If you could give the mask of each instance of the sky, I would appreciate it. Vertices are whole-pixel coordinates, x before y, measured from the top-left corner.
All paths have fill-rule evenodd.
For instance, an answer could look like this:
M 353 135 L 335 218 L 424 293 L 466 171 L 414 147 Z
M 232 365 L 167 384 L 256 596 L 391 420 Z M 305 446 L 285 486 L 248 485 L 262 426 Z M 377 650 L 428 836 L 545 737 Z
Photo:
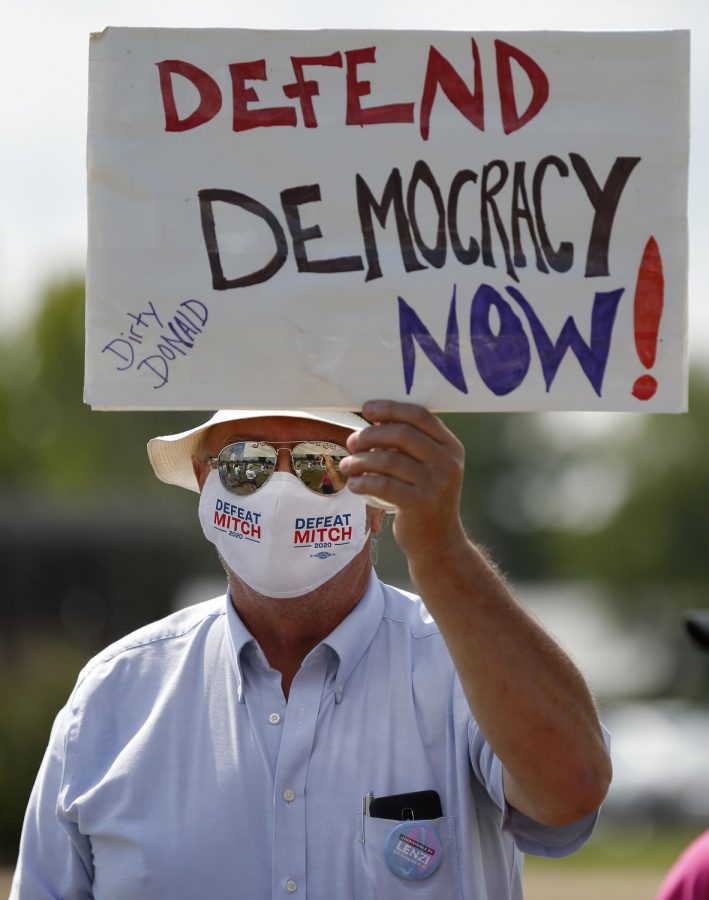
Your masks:
M 86 250 L 86 185 L 85 160 L 89 33 L 108 26 L 300 28 L 390 28 L 495 31 L 548 29 L 569 30 L 643 30 L 686 28 L 692 31 L 690 180 L 688 209 L 690 242 L 689 295 L 689 359 L 709 360 L 709 306 L 704 285 L 703 264 L 709 239 L 709 47 L 709 4 L 704 0 L 584 0 L 532 3 L 527 0 L 502 0 L 489 4 L 443 0 L 428 5 L 394 0 L 361 0 L 353 5 L 319 0 L 272 0 L 268 3 L 238 4 L 224 0 L 203 0 L 198 4 L 159 0 L 80 0 L 57 4 L 55 0 L 3 0 L 0 16 L 0 105 L 2 120 L 0 147 L 0 329 L 9 334 L 29 319 L 45 284 L 51 279 L 84 269 Z

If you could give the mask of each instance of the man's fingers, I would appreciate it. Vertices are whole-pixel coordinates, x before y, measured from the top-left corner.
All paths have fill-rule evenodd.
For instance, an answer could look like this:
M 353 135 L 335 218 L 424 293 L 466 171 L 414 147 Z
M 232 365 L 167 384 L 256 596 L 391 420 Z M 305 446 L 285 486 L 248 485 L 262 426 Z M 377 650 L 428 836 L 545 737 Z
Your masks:
M 411 458 L 406 454 L 379 449 L 348 456 L 340 462 L 340 470 L 349 478 L 356 477 L 367 474 L 388 476 L 412 485 L 417 484 L 425 474 L 422 465 Z
M 350 436 L 347 442 L 347 446 L 351 453 L 362 455 L 383 450 L 393 455 L 399 454 L 408 457 L 418 465 L 428 467 L 435 474 L 445 472 L 447 477 L 453 477 L 459 472 L 462 476 L 465 454 L 463 445 L 453 435 L 448 443 L 442 445 L 428 435 L 410 425 L 394 423 L 373 426 Z
M 441 445 L 425 433 L 407 424 L 395 423 L 387 423 L 374 425 L 350 436 L 347 442 L 348 449 L 354 453 L 364 453 L 378 450 L 397 451 L 408 455 L 413 459 L 421 463 L 430 462 L 441 449 Z
M 451 439 L 456 440 L 455 436 L 443 424 L 439 418 L 420 405 L 406 402 L 379 399 L 368 401 L 364 404 L 362 410 L 364 416 L 376 425 L 396 422 L 409 425 L 425 434 L 438 443 L 448 443 Z
M 373 400 L 364 404 L 363 411 L 375 424 L 351 435 L 347 442 L 348 449 L 354 453 L 383 448 L 406 453 L 416 460 L 430 465 L 439 460 L 442 452 L 462 468 L 465 454 L 463 445 L 438 417 L 419 405 L 389 400 Z
M 406 483 L 400 479 L 380 474 L 367 473 L 359 476 L 353 477 L 348 480 L 348 488 L 355 494 L 374 497 L 394 506 L 398 509 L 410 507 L 416 503 L 418 489 L 415 485 Z

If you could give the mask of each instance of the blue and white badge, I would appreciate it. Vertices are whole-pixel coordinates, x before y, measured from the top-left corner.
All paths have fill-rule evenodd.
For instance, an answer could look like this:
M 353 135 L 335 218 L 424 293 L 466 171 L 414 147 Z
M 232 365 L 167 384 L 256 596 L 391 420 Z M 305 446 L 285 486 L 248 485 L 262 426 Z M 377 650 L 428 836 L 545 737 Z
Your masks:
M 404 879 L 418 881 L 429 877 L 439 867 L 442 857 L 442 847 L 436 831 L 430 822 L 400 822 L 390 833 L 385 844 L 384 855 L 387 866 L 396 875 Z

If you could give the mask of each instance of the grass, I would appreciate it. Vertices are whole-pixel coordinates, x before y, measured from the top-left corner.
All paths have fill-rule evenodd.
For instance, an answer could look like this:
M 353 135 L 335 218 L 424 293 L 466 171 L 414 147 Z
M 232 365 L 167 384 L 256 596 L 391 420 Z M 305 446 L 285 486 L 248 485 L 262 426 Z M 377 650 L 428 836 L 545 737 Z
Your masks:
M 641 824 L 625 825 L 602 823 L 588 844 L 574 856 L 558 860 L 548 860 L 527 856 L 525 864 L 525 900 L 653 900 L 666 873 L 684 848 L 703 830 L 701 825 L 656 827 Z
M 584 848 L 572 856 L 559 860 L 548 860 L 527 856 L 525 865 L 529 871 L 540 871 L 553 868 L 556 872 L 562 869 L 577 871 L 588 870 L 612 872 L 617 871 L 666 871 L 690 842 L 709 826 L 709 821 L 704 825 L 666 826 L 656 827 L 651 824 L 645 826 L 638 824 L 623 826 L 616 824 L 603 824 L 598 827 L 593 837 Z

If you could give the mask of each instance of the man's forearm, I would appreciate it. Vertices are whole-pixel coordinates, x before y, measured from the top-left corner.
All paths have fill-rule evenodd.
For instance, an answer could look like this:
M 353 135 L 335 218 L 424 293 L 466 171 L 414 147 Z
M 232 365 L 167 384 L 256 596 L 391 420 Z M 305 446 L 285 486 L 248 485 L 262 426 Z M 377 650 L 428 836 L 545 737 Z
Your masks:
M 592 697 L 579 671 L 556 643 L 513 597 L 499 574 L 472 542 L 464 540 L 436 558 L 409 559 L 410 573 L 446 641 L 472 713 L 504 768 L 505 793 L 508 803 L 540 823 L 558 825 L 579 819 L 599 806 L 610 784 L 611 768 Z

